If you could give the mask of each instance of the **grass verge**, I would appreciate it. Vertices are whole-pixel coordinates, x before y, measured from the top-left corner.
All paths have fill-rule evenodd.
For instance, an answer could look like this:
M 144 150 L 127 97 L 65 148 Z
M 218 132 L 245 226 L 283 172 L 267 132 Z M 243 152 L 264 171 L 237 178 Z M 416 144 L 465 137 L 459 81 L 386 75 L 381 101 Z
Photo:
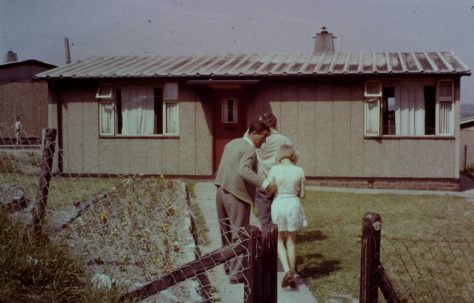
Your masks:
M 333 296 L 346 295 L 357 298 L 359 294 L 360 252 L 360 243 L 362 219 L 367 210 L 379 213 L 382 219 L 382 252 L 381 261 L 394 280 L 404 280 L 405 286 L 419 282 L 405 270 L 400 270 L 399 265 L 388 256 L 399 255 L 402 259 L 411 245 L 424 245 L 419 240 L 434 239 L 434 241 L 443 241 L 461 239 L 472 243 L 474 239 L 472 231 L 474 227 L 472 204 L 461 198 L 446 196 L 418 196 L 379 194 L 359 194 L 316 192 L 308 192 L 306 199 L 302 201 L 310 225 L 298 232 L 297 257 L 298 269 L 310 289 L 321 302 L 328 302 Z M 426 255 L 414 252 L 410 256 L 417 267 L 426 268 Z M 438 287 L 435 282 L 425 281 L 423 286 L 417 286 L 419 292 L 429 292 Z M 447 287 L 454 287 L 462 283 L 465 278 L 460 275 L 453 275 Z M 474 251 L 464 252 L 451 248 L 454 254 L 468 262 L 470 257 Z M 440 261 L 440 264 L 434 263 L 431 267 L 448 266 L 447 270 L 457 271 Z M 408 293 L 401 293 L 406 297 Z M 436 258 L 431 258 L 431 263 Z
M 60 210 L 72 206 L 75 201 L 83 201 L 89 198 L 94 194 L 100 191 L 109 190 L 121 182 L 124 178 L 115 178 L 77 177 L 67 177 L 53 176 L 50 181 L 50 183 L 47 206 L 51 209 Z M 17 173 L 6 173 L 2 172 L 0 175 L 0 183 L 12 183 L 22 187 L 26 194 L 27 198 L 31 200 L 35 199 L 38 190 L 39 176 L 26 175 Z

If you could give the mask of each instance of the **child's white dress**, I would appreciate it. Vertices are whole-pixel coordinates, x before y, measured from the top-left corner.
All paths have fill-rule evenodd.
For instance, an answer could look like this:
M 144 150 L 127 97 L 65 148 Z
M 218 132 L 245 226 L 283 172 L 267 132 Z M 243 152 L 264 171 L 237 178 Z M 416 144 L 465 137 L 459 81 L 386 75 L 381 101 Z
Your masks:
M 271 216 L 273 223 L 278 225 L 278 231 L 295 231 L 307 225 L 307 222 L 303 208 L 298 197 L 298 190 L 300 185 L 304 182 L 305 178 L 303 169 L 295 165 L 278 164 L 270 169 L 268 179 L 275 182 L 278 188 L 277 194 L 272 203 L 271 208 Z

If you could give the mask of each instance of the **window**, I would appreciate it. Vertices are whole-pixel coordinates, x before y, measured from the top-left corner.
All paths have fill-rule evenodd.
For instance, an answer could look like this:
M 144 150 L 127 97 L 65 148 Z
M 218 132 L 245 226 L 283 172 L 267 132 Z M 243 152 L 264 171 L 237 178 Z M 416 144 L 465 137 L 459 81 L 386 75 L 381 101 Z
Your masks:
M 164 99 L 167 100 L 173 100 L 177 101 L 178 99 L 178 87 L 177 83 L 166 83 L 164 86 Z
M 96 98 L 101 99 L 112 99 L 113 86 L 109 83 L 104 83 L 106 84 L 100 84 L 97 91 L 96 96 Z
M 177 102 L 175 102 L 165 101 L 164 106 L 164 115 L 163 119 L 165 122 L 165 134 L 177 134 L 178 132 L 178 106 Z
M 454 100 L 453 83 L 452 81 L 443 81 L 438 81 L 438 107 L 437 114 L 438 118 L 437 129 L 437 133 L 441 135 L 452 135 L 454 131 L 453 100 Z
M 365 104 L 365 110 L 366 114 L 365 119 L 365 136 L 380 136 L 380 98 L 369 98 L 371 99 L 366 99 Z
M 396 107 L 395 91 L 395 87 L 391 86 L 383 88 L 383 132 L 384 135 L 394 135 L 396 130 L 395 118 L 395 114 L 397 106 Z
M 365 123 L 364 132 L 364 136 L 380 136 L 380 109 L 381 105 L 380 102 L 380 98 L 382 95 L 381 86 L 381 82 L 377 81 L 367 81 L 365 85 L 365 89 L 364 93 L 365 99 L 365 118 L 364 125 Z
M 115 133 L 115 115 L 114 111 L 115 111 L 113 102 L 107 102 L 101 101 L 99 107 L 100 113 L 99 118 L 100 116 L 100 135 L 114 135 Z
M 403 136 L 448 135 L 453 135 L 454 131 L 453 122 L 454 118 L 453 113 L 453 92 L 454 90 L 452 81 L 440 81 L 436 82 L 431 80 L 415 80 L 411 81 L 407 80 L 379 82 L 372 80 L 366 82 L 364 94 L 365 96 L 365 113 L 364 132 L 365 136 L 378 136 L 382 135 Z
M 178 104 L 178 87 L 177 83 L 166 83 L 164 87 L 164 93 L 163 100 L 164 98 L 163 107 L 163 118 L 164 134 L 178 134 L 178 123 L 179 119 Z
M 365 89 L 364 96 L 367 97 L 381 97 L 382 92 L 381 87 L 382 89 L 382 83 L 379 81 L 373 80 L 369 80 L 371 81 L 366 81 L 365 85 Z
M 115 90 L 114 99 L 110 99 L 99 98 L 99 121 L 100 135 L 107 136 L 121 135 L 134 136 L 167 135 L 177 135 L 179 131 L 178 88 L 172 84 L 172 89 L 167 94 L 168 100 L 164 100 L 164 92 L 169 87 L 165 84 L 164 89 L 160 87 L 156 88 L 145 85 L 125 85 L 121 86 Z M 100 86 L 96 96 L 99 96 Z
M 221 109 L 222 115 L 222 123 L 237 123 L 238 121 L 238 108 L 237 104 L 238 100 L 234 99 L 222 99 L 221 101 L 222 111 Z

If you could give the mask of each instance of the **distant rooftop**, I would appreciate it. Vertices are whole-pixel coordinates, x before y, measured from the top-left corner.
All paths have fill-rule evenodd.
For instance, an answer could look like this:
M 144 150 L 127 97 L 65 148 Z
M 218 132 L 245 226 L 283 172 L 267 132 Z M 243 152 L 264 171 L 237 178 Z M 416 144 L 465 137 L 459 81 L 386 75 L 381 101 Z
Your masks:
M 380 74 L 384 75 L 399 74 L 445 74 L 470 75 L 472 71 L 452 52 L 446 51 L 438 52 L 410 52 L 334 53 L 306 54 L 272 54 L 228 55 L 216 56 L 202 55 L 171 57 L 167 56 L 122 56 L 91 58 L 63 66 L 37 74 L 36 78 L 142 78 L 165 77 L 224 77 L 306 75 L 337 75 Z
M 28 59 L 30 60 L 25 60 L 17 61 L 1 64 L 0 65 L 0 69 L 2 69 L 14 67 L 24 65 L 33 65 L 51 69 L 56 67 L 56 65 L 54 65 L 41 61 L 34 59 Z

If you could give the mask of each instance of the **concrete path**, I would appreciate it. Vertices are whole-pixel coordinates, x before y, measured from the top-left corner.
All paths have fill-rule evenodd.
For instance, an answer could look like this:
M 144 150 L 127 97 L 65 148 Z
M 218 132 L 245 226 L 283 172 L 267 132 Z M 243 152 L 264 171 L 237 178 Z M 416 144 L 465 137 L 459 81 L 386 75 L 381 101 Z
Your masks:
M 209 230 L 208 234 L 210 241 L 210 245 L 200 248 L 203 254 L 219 248 L 221 245 L 219 229 L 215 204 L 215 200 L 216 188 L 212 182 L 197 182 L 194 188 L 195 201 L 200 207 Z M 242 303 L 244 294 L 243 291 L 243 284 L 229 284 L 229 278 L 225 273 L 222 265 L 215 267 L 208 275 L 210 282 L 216 289 L 221 302 L 230 303 Z M 278 298 L 278 303 L 285 303 L 295 302 L 304 303 L 319 303 L 316 299 L 305 285 L 303 284 L 302 279 L 299 279 L 297 289 L 293 290 L 281 288 L 281 280 L 284 274 L 280 265 L 277 280 Z M 260 227 L 259 220 L 251 213 L 250 224 Z

